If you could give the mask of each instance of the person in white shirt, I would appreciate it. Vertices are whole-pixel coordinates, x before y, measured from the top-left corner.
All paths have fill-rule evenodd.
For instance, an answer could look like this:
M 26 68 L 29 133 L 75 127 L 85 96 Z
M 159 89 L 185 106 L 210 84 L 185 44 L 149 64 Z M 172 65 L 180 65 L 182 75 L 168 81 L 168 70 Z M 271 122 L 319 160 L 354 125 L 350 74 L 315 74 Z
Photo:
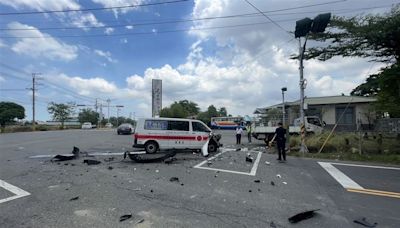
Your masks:
M 239 124 L 238 124 L 236 128 L 236 144 L 241 144 L 241 136 L 243 132 L 243 130 Z

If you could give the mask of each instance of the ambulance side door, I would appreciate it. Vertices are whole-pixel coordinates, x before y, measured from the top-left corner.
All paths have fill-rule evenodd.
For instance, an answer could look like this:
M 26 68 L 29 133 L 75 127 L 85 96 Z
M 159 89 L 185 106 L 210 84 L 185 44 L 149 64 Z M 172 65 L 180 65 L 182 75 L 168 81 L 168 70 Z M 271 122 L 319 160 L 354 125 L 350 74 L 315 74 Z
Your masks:
M 210 131 L 203 123 L 196 121 L 192 121 L 191 124 L 192 130 L 192 134 L 195 138 L 192 142 L 192 148 L 195 149 L 201 149 L 202 147 L 207 141 L 209 139 Z
M 189 121 L 169 120 L 168 123 L 169 140 L 169 144 L 170 148 L 182 149 L 189 148 L 190 148 L 189 123 Z

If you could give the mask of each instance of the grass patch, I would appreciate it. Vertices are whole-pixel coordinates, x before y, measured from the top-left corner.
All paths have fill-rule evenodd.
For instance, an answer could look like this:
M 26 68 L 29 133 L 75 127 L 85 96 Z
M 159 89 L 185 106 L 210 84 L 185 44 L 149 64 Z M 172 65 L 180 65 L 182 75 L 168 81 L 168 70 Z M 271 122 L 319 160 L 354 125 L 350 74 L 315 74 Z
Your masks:
M 394 137 L 381 137 L 379 134 L 371 135 L 367 138 L 361 137 L 356 133 L 334 133 L 326 143 L 324 148 L 321 153 L 318 153 L 323 144 L 328 137 L 329 133 L 324 133 L 319 135 L 311 135 L 306 137 L 306 144 L 310 153 L 305 154 L 305 157 L 326 159 L 373 162 L 396 164 L 400 164 L 400 140 Z M 298 152 L 300 147 L 300 136 L 291 136 L 289 143 L 292 152 L 291 155 L 296 156 L 304 156 Z M 360 149 L 360 144 L 361 146 L 361 152 Z
M 28 126 L 7 126 L 4 128 L 2 128 L 1 133 L 7 133 L 26 132 L 32 132 L 33 130 L 32 126 L 30 125 Z M 56 130 L 73 129 L 81 129 L 81 126 L 64 126 L 64 129 L 61 128 L 61 126 L 53 126 L 41 125 L 37 125 L 36 127 L 36 131 L 52 131 Z

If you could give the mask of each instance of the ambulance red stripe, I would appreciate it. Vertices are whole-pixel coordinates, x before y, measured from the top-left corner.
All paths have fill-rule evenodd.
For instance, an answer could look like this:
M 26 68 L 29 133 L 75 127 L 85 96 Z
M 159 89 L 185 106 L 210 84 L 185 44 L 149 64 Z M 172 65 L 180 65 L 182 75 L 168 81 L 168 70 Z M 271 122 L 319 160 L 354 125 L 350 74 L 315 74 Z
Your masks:
M 142 135 L 136 134 L 133 136 L 137 139 L 153 139 L 170 140 L 185 140 L 194 141 L 196 140 L 196 136 L 184 136 L 162 135 Z M 208 137 L 204 137 L 201 139 L 206 140 L 208 139 Z

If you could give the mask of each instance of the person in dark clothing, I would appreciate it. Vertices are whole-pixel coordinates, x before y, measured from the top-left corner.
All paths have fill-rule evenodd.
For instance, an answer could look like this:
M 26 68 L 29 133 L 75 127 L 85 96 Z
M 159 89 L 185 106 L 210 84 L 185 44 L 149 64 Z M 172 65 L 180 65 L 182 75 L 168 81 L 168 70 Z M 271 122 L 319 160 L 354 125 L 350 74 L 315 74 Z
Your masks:
M 278 159 L 276 160 L 282 161 L 282 157 L 284 162 L 285 160 L 286 162 L 286 153 L 285 149 L 286 137 L 286 130 L 287 129 L 283 128 L 282 123 L 278 123 L 278 127 L 279 126 L 276 130 L 274 136 L 270 142 L 273 142 L 276 138 L 277 143 L 278 155 Z

